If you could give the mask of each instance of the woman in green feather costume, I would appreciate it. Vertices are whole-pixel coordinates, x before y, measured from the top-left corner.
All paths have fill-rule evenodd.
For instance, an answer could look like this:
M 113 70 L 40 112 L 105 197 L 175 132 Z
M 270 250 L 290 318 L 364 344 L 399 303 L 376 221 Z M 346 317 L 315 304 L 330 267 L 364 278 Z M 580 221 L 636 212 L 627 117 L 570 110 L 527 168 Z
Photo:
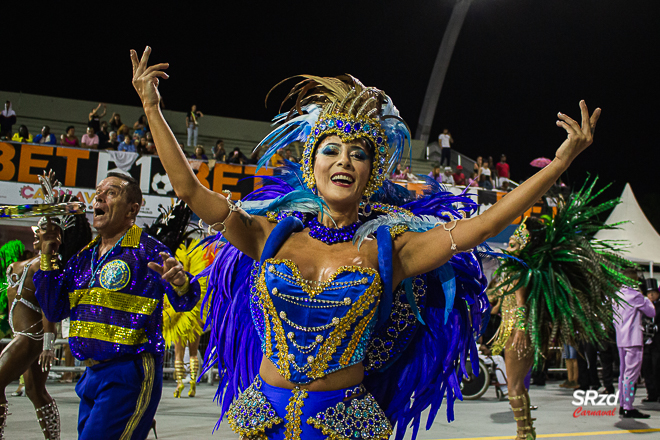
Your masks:
M 615 243 L 593 239 L 594 234 L 599 230 L 616 228 L 616 225 L 606 225 L 597 220 L 597 215 L 615 206 L 620 201 L 616 199 L 597 204 L 593 203 L 603 190 L 593 193 L 596 178 L 591 184 L 587 183 L 565 200 L 560 199 L 555 215 L 525 219 L 509 240 L 507 252 L 521 260 L 525 265 L 511 259 L 504 262 L 497 274 L 499 281 L 493 291 L 502 298 L 502 323 L 494 339 L 492 354 L 505 353 L 510 403 L 517 423 L 517 439 L 535 439 L 536 435 L 530 414 L 529 397 L 524 385 L 524 378 L 532 366 L 538 367 L 543 360 L 543 354 L 549 342 L 559 334 L 562 343 L 576 345 L 583 341 L 593 343 L 607 339 L 613 321 L 612 300 L 618 300 L 616 293 L 622 284 L 629 284 L 633 281 L 621 274 L 622 270 L 635 265 L 616 254 L 621 250 Z

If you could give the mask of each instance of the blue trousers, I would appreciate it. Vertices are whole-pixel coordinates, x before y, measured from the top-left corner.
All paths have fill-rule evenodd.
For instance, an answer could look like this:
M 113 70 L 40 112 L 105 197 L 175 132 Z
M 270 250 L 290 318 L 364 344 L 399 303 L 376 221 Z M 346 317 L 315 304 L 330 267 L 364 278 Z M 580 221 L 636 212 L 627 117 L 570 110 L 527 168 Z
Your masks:
M 127 356 L 111 361 L 88 367 L 76 387 L 76 392 L 80 399 L 78 426 L 79 440 L 101 439 L 106 440 L 141 440 L 146 439 L 162 394 L 162 357 L 154 358 L 153 354 L 144 353 L 134 356 Z

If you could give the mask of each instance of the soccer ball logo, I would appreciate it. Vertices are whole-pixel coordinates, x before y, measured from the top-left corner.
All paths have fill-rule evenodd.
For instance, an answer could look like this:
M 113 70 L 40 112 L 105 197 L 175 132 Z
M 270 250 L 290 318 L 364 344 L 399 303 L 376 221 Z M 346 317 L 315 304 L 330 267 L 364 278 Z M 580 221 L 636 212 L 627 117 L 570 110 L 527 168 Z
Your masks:
M 157 194 L 165 195 L 169 192 L 173 190 L 173 188 L 167 175 L 168 174 L 155 174 L 152 181 L 152 188 Z

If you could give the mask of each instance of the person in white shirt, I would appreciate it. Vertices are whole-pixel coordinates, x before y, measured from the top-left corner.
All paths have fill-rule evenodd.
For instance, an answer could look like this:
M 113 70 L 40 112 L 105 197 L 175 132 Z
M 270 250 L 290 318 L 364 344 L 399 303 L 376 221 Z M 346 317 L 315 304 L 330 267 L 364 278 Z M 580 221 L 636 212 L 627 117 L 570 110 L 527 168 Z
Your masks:
M 441 156 L 440 165 L 442 166 L 446 159 L 446 166 L 450 165 L 451 157 L 451 145 L 454 141 L 452 137 L 447 128 L 445 128 L 438 138 L 438 142 L 441 148 Z

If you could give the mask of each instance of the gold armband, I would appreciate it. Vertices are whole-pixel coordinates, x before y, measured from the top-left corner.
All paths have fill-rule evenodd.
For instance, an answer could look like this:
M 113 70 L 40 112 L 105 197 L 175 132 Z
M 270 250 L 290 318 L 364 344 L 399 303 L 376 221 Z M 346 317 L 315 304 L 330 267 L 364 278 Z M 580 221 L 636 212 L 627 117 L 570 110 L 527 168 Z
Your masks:
M 182 296 L 184 295 L 189 291 L 190 283 L 188 276 L 186 276 L 186 280 L 184 284 L 181 286 L 177 286 L 172 283 L 170 283 L 170 284 L 177 294 L 178 296 Z
M 516 309 L 515 314 L 516 321 L 515 324 L 515 328 L 518 330 L 525 331 L 527 330 L 526 323 L 526 308 L 525 306 L 521 306 Z
M 40 269 L 43 271 L 50 271 L 59 269 L 57 256 L 52 254 L 46 254 L 42 253 L 40 257 Z

